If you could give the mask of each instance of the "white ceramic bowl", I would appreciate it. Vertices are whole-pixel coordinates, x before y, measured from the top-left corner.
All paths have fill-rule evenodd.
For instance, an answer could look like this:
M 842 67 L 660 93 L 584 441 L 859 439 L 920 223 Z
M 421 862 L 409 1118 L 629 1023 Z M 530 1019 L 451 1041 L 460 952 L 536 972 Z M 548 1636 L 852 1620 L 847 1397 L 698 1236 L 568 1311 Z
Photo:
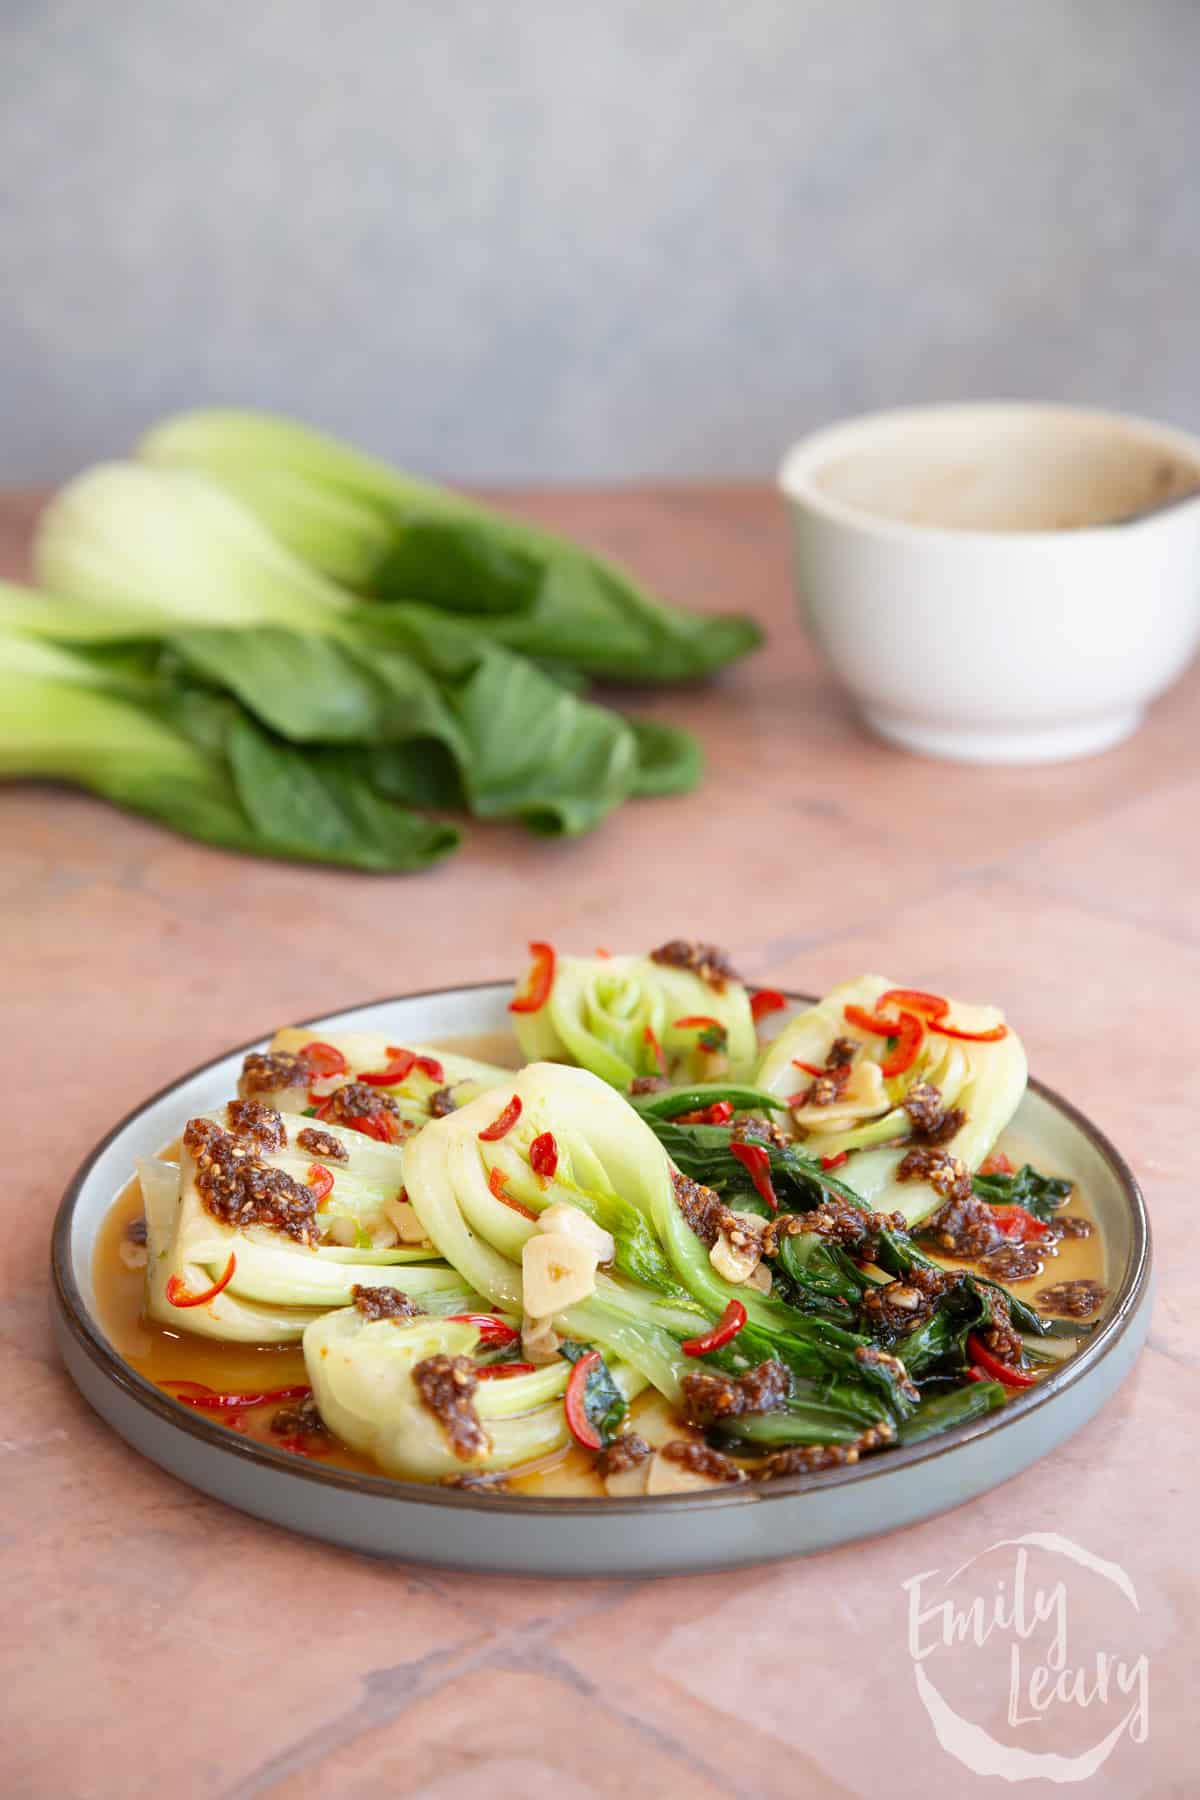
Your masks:
M 800 606 L 807 629 L 873 730 L 890 740 L 925 754 L 977 762 L 1041 762 L 1099 753 L 1137 729 L 1147 705 L 1183 671 L 1200 638 L 1200 498 L 1130 524 L 1115 520 L 1200 485 L 1200 440 L 1176 429 L 1129 417 L 1078 408 L 996 403 L 907 409 L 867 416 L 823 430 L 792 447 L 779 472 L 792 510 Z

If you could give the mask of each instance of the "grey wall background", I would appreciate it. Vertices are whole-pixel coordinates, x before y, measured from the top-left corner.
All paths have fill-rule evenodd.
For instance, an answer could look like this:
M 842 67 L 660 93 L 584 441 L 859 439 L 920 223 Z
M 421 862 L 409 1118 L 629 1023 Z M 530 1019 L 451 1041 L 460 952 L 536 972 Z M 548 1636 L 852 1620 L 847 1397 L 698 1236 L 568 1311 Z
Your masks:
M 1200 427 L 1200 8 L 1190 0 L 404 0 L 389 5 L 317 0 L 0 0 L 0 481 L 51 478 L 125 446 L 157 413 L 189 403 L 239 401 L 287 408 L 425 470 L 485 481 L 767 471 L 792 435 L 843 412 L 922 397 L 1040 395 L 1114 403 Z

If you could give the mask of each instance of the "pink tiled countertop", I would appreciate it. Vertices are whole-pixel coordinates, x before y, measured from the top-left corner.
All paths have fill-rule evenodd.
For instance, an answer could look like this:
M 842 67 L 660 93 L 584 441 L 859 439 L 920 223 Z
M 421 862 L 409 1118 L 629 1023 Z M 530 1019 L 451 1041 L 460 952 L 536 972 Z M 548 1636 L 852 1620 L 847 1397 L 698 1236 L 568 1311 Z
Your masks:
M 1198 1572 L 1194 1511 L 1197 1363 L 1185 1296 L 1198 1264 L 1194 1088 L 1200 1008 L 1200 679 L 1193 670 L 1129 745 L 1096 760 L 1041 770 L 967 770 L 906 757 L 860 735 L 820 672 L 793 622 L 784 517 L 765 490 L 688 488 L 521 496 L 519 508 L 624 557 L 649 582 L 693 605 L 754 611 L 770 630 L 769 648 L 704 691 L 635 696 L 637 711 L 693 726 L 705 742 L 710 774 L 693 797 L 632 805 L 583 842 L 551 846 L 504 827 L 477 827 L 465 853 L 420 878 L 363 877 L 234 859 L 65 791 L 0 789 L 8 1224 L 0 1288 L 5 1377 L 0 1463 L 0 1598 L 8 1653 L 0 1699 L 0 1789 L 34 1796 L 431 1795 L 439 1800 L 661 1795 L 830 1796 L 990 1795 L 999 1787 L 942 1749 L 917 1691 L 904 1581 L 965 1563 L 1006 1537 L 1053 1532 L 1125 1571 L 1138 1602 L 1072 1563 L 1067 1668 L 1095 1669 L 1096 1650 L 1149 1658 L 1149 1738 L 1123 1737 L 1084 1790 L 1107 1796 L 1193 1796 L 1200 1787 L 1193 1721 Z M 1124 1147 L 1145 1183 L 1156 1237 L 1159 1294 L 1149 1346 L 1120 1395 L 1059 1455 L 948 1517 L 838 1552 L 750 1572 L 643 1583 L 541 1584 L 394 1568 L 288 1536 L 204 1499 L 139 1459 L 88 1411 L 56 1363 L 47 1328 L 47 1241 L 54 1206 L 74 1167 L 113 1121 L 175 1073 L 282 1022 L 383 994 L 516 971 L 531 935 L 578 947 L 640 945 L 680 932 L 724 942 L 752 980 L 815 989 L 869 965 L 907 982 L 1000 1001 L 1020 1023 L 1036 1073 L 1069 1095 Z M 1010 1743 L 1072 1757 L 1099 1739 L 1129 1704 L 1054 1702 L 1037 1724 L 1008 1725 L 1011 1643 L 1001 1634 L 950 1670 L 957 1710 Z M 0 504 L 0 571 L 20 575 L 34 500 Z

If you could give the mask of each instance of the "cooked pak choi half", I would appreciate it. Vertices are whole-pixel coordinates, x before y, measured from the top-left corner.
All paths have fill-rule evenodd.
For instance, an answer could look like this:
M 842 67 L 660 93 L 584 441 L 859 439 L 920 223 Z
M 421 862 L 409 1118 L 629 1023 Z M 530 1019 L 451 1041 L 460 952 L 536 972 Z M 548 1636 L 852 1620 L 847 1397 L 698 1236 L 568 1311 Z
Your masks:
M 519 1318 L 526 1360 L 548 1364 L 586 1344 L 650 1383 L 677 1407 L 707 1352 L 737 1341 L 727 1353 L 733 1371 L 776 1358 L 785 1384 L 779 1407 L 796 1413 L 793 1441 L 811 1441 L 814 1405 L 821 1404 L 821 1427 L 856 1435 L 871 1426 L 886 1430 L 913 1410 L 915 1394 L 895 1360 L 859 1357 L 869 1339 L 827 1319 L 801 1309 L 718 1263 L 681 1208 L 679 1179 L 653 1130 L 611 1087 L 585 1069 L 535 1062 L 512 1077 L 509 1084 L 426 1128 L 406 1148 L 406 1190 L 431 1242 L 477 1292 L 508 1316 Z
M 405 1233 L 404 1152 L 358 1131 L 328 1122 L 320 1126 L 325 1152 L 315 1154 L 300 1141 L 312 1128 L 303 1120 L 254 1103 L 235 1103 L 188 1121 L 178 1164 L 152 1159 L 138 1165 L 147 1224 L 147 1312 L 170 1327 L 229 1341 L 275 1343 L 298 1341 L 310 1320 L 352 1301 L 354 1289 L 389 1284 L 403 1266 L 406 1291 L 419 1295 L 424 1309 L 437 1313 L 468 1309 L 477 1299 L 455 1270 L 444 1265 L 418 1228 Z
M 759 1052 L 748 991 L 710 946 L 678 942 L 646 956 L 559 957 L 546 945 L 533 946 L 536 961 L 512 1001 L 514 1029 L 528 1060 L 557 1060 L 579 1064 L 624 1093 L 635 1080 L 665 1077 L 675 1084 L 748 1079 Z
M 881 976 L 865 975 L 832 989 L 822 1000 L 790 1021 L 764 1052 L 755 1077 L 758 1088 L 785 1102 L 805 1147 L 828 1161 L 846 1155 L 843 1177 L 866 1203 L 883 1211 L 898 1211 L 912 1226 L 938 1209 L 955 1189 L 970 1194 L 970 1179 L 1015 1115 L 1028 1079 L 1023 1043 L 998 1009 L 897 988 Z
M 426 1123 L 430 1117 L 451 1110 L 509 1078 L 509 1070 L 463 1055 L 424 1044 L 399 1045 L 382 1032 L 335 1032 L 316 1037 L 311 1028 L 285 1027 L 277 1031 L 265 1056 L 249 1055 L 238 1087 L 242 1098 L 262 1100 L 282 1111 L 313 1111 L 320 1125 L 327 1114 L 355 1116 L 351 1110 L 329 1101 L 335 1091 L 352 1083 L 369 1086 L 387 1098 L 399 1122 L 397 1140 Z
M 316 1403 L 325 1424 L 353 1449 L 374 1458 L 389 1474 L 429 1482 L 469 1473 L 492 1473 L 531 1463 L 564 1448 L 570 1435 L 563 1399 L 573 1367 L 565 1358 L 507 1379 L 488 1379 L 488 1364 L 478 1369 L 471 1362 L 482 1346 L 479 1329 L 466 1322 L 428 1317 L 369 1319 L 353 1306 L 318 1318 L 304 1331 L 304 1355 Z M 608 1368 L 626 1406 L 646 1384 L 636 1372 L 614 1361 Z M 439 1383 L 451 1383 L 447 1398 L 441 1395 Z

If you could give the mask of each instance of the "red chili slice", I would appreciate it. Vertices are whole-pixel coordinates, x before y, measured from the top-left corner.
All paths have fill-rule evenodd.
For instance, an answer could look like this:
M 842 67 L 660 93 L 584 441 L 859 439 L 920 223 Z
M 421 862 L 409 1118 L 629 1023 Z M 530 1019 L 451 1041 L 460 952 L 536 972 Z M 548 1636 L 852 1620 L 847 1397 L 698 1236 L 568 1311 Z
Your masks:
M 390 1060 L 387 1066 L 381 1070 L 359 1072 L 358 1080 L 370 1085 L 387 1086 L 399 1084 L 405 1080 L 412 1071 L 417 1061 L 416 1053 L 405 1050 L 398 1050 L 391 1046 L 387 1046 L 387 1054 Z
M 832 1073 L 829 1069 L 817 1066 L 799 1059 L 792 1059 L 793 1065 L 814 1078 L 822 1078 Z
M 764 1017 L 786 1007 L 788 1003 L 785 995 L 778 990 L 764 989 L 751 994 L 750 1001 L 752 1017 L 756 1024 Z
M 983 1369 L 977 1366 L 971 1366 L 966 1372 L 966 1380 L 973 1382 L 978 1382 L 993 1379 Z
M 597 958 L 604 959 L 611 959 L 613 953 L 605 947 L 597 947 L 594 953 Z
M 332 1045 L 318 1040 L 314 1040 L 302 1046 L 299 1054 L 316 1076 L 323 1079 L 347 1072 L 349 1066 L 344 1055 Z
M 656 1068 L 659 1074 L 665 1074 L 666 1066 L 662 1047 L 652 1027 L 648 1025 L 643 1030 L 643 1038 L 651 1053 Z
M 1004 1152 L 990 1154 L 979 1167 L 977 1173 L 982 1176 L 986 1176 L 999 1174 L 1010 1175 L 1016 1173 L 1015 1166 Z
M 219 1410 L 246 1410 L 270 1403 L 295 1400 L 305 1398 L 312 1393 L 309 1385 L 297 1385 L 270 1390 L 241 1393 L 219 1393 L 198 1383 L 167 1381 L 162 1384 L 181 1403 L 202 1409 Z
M 491 1314 L 467 1313 L 447 1316 L 454 1322 L 462 1322 L 474 1326 L 478 1331 L 482 1342 L 491 1346 L 497 1346 L 509 1344 L 517 1340 L 521 1334 L 503 1319 Z
M 584 1449 L 596 1451 L 603 1447 L 603 1439 L 587 1416 L 584 1403 L 587 1379 L 592 1370 L 598 1367 L 602 1359 L 599 1351 L 591 1350 L 573 1364 L 565 1393 L 564 1402 L 567 1424 L 576 1442 Z
M 673 1020 L 673 1029 L 702 1029 L 713 1028 L 722 1029 L 721 1022 L 714 1017 L 706 1015 L 692 1015 Z
M 920 1014 L 930 1020 L 943 1019 L 949 1010 L 949 1002 L 946 998 L 920 990 L 901 988 L 894 988 L 884 992 L 876 1003 L 876 1011 L 880 1012 L 889 1004 Z
M 444 1067 L 441 1062 L 432 1057 L 418 1054 L 398 1046 L 386 1045 L 386 1054 L 391 1059 L 388 1067 L 380 1071 L 362 1072 L 357 1079 L 372 1085 L 393 1085 L 404 1081 L 414 1068 L 441 1085 L 445 1079 Z
M 1025 1207 L 1015 1203 L 990 1205 L 989 1215 L 1006 1237 L 1015 1242 L 1031 1242 L 1041 1240 L 1049 1234 L 1049 1227 L 1030 1213 Z
M 553 946 L 543 942 L 531 942 L 528 947 L 533 963 L 524 987 L 509 1003 L 509 1010 L 518 1013 L 531 1013 L 539 1011 L 548 999 L 554 981 L 556 956 Z
M 171 1275 L 166 1286 L 166 1298 L 173 1305 L 182 1309 L 205 1304 L 218 1296 L 228 1284 L 236 1270 L 236 1254 L 231 1252 L 226 1266 L 222 1274 L 209 1288 L 198 1294 L 191 1293 L 179 1275 Z
M 707 1333 L 692 1339 L 683 1340 L 680 1347 L 684 1354 L 691 1356 L 700 1356 L 722 1347 L 738 1335 L 748 1321 L 745 1305 L 737 1299 L 731 1299 L 717 1324 Z
M 901 1011 L 897 1019 L 884 1019 L 855 1004 L 848 1004 L 843 1008 L 846 1020 L 860 1029 L 898 1040 L 893 1049 L 887 1053 L 880 1066 L 883 1075 L 887 1080 L 908 1070 L 915 1061 L 924 1040 L 925 1024 L 915 1013 Z
M 828 1171 L 845 1164 L 848 1160 L 848 1153 L 844 1150 L 830 1156 L 822 1156 L 820 1160 L 822 1169 Z
M 773 1212 L 778 1211 L 778 1200 L 773 1188 L 770 1170 L 770 1158 L 764 1146 L 747 1143 L 731 1142 L 729 1147 L 731 1153 L 747 1170 L 759 1195 L 768 1205 Z
M 989 1376 L 1013 1387 L 1026 1388 L 1035 1384 L 1036 1377 L 1022 1370 L 1005 1363 L 988 1350 L 974 1333 L 967 1336 L 967 1349 L 974 1362 Z
M 523 1110 L 521 1098 L 514 1094 L 508 1103 L 492 1123 L 477 1133 L 479 1140 L 488 1142 L 497 1141 L 505 1136 L 517 1122 Z
M 897 1021 L 885 1019 L 856 1004 L 846 1004 L 842 1011 L 847 1022 L 854 1025 L 860 1029 L 877 1035 L 888 1036 L 894 1035 L 897 1029 Z
M 529 1362 L 505 1362 L 489 1365 L 477 1366 L 475 1372 L 478 1379 L 492 1379 L 512 1377 L 534 1372 L 537 1366 Z
M 674 1123 L 683 1124 L 699 1124 L 722 1125 L 728 1124 L 734 1116 L 734 1108 L 732 1103 L 726 1100 L 713 1103 L 703 1109 L 683 1113 L 676 1116 Z
M 929 1029 L 938 1034 L 962 1041 L 986 1043 L 1000 1041 L 1008 1035 L 1008 1025 L 1001 1024 L 982 1032 L 971 1032 L 930 1021 Z
M 327 1197 L 334 1187 L 334 1177 L 331 1171 L 322 1165 L 314 1163 L 310 1165 L 307 1174 L 307 1184 L 314 1194 L 318 1205 Z
M 917 1015 L 902 1011 L 899 1016 L 899 1025 L 896 1033 L 897 1041 L 893 1049 L 886 1054 L 881 1063 L 881 1072 L 885 1079 L 891 1079 L 907 1071 L 915 1062 L 923 1044 L 925 1035 L 925 1025 Z
M 535 1137 L 531 1144 L 529 1158 L 532 1171 L 542 1179 L 554 1178 L 558 1164 L 558 1149 L 553 1133 L 545 1132 Z
M 497 1166 L 490 1171 L 488 1185 L 493 1197 L 505 1204 L 531 1221 L 536 1222 L 537 1214 L 508 1193 L 505 1183 L 505 1177 L 501 1169 Z

